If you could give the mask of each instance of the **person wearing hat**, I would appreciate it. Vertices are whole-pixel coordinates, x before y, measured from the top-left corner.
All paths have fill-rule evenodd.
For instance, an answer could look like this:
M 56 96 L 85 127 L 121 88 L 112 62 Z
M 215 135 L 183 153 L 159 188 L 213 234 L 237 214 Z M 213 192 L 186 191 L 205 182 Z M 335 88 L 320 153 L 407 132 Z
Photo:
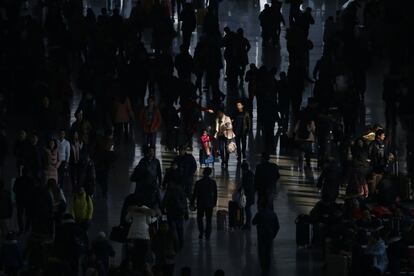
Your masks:
M 212 227 L 212 219 L 213 209 L 217 203 L 217 185 L 215 181 L 209 177 L 211 174 L 213 169 L 206 167 L 203 172 L 203 177 L 195 183 L 195 185 L 192 197 L 190 201 L 190 205 L 195 207 L 195 202 L 197 202 L 197 221 L 199 232 L 199 239 L 203 239 L 202 238 L 204 234 L 206 239 L 210 238 Z M 206 227 L 204 227 L 204 216 L 206 219 Z

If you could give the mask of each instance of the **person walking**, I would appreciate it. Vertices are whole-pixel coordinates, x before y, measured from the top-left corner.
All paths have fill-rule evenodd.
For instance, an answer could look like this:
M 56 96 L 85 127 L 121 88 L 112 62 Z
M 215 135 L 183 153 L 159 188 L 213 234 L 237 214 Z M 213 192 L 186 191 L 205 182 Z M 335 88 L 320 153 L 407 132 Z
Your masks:
M 261 275 L 264 276 L 270 275 L 271 261 L 272 250 L 273 246 L 273 242 L 280 228 L 279 221 L 276 213 L 270 208 L 269 201 L 264 199 L 259 202 L 258 212 L 253 219 L 252 224 L 257 226 L 258 250 L 259 260 L 261 268 Z
M 237 161 L 240 162 L 241 158 L 246 159 L 246 155 L 247 137 L 251 130 L 252 121 L 249 112 L 244 108 L 244 104 L 242 100 L 238 100 L 236 103 L 236 111 L 233 116 L 233 127 L 235 135 L 235 139 L 237 147 Z
M 195 183 L 195 187 L 190 203 L 191 206 L 197 206 L 197 221 L 199 232 L 199 239 L 202 239 L 204 234 L 207 241 L 210 237 L 212 228 L 212 217 L 213 209 L 217 203 L 217 185 L 215 181 L 209 177 L 211 174 L 213 169 L 206 167 L 203 172 L 203 177 Z M 203 223 L 204 216 L 206 219 L 206 227 L 204 227 L 204 221 Z M 197 205 L 194 203 L 197 202 Z
M 262 159 L 261 163 L 257 165 L 255 173 L 254 182 L 255 188 L 258 194 L 258 202 L 265 200 L 268 201 L 273 210 L 273 199 L 276 193 L 277 189 L 277 182 L 280 177 L 279 169 L 277 165 L 269 161 L 270 157 L 268 153 L 264 152 L 262 155 Z
M 229 141 L 230 140 L 235 138 L 235 135 L 233 131 L 233 127 L 231 119 L 229 116 L 225 115 L 223 110 L 218 110 L 217 115 L 215 127 L 216 135 L 215 133 L 215 138 L 216 138 L 218 142 L 218 146 L 222 162 L 221 166 L 223 167 L 221 168 L 225 168 L 228 166 L 229 154 L 227 148 Z
M 76 222 L 80 225 L 85 232 L 88 230 L 90 221 L 92 220 L 94 208 L 92 200 L 90 196 L 86 194 L 85 190 L 82 186 L 77 193 L 74 196 L 72 203 L 71 213 Z
M 241 166 L 242 172 L 242 178 L 241 189 L 243 189 L 246 199 L 245 213 L 246 217 L 245 224 L 242 229 L 245 230 L 249 230 L 251 226 L 251 221 L 252 217 L 251 210 L 251 206 L 254 205 L 255 201 L 255 197 L 256 193 L 255 189 L 255 185 L 254 181 L 255 177 L 254 173 L 250 170 L 248 161 L 244 161 Z
M 181 176 L 180 180 L 183 188 L 187 196 L 190 197 L 191 195 L 193 185 L 193 181 L 194 175 L 197 169 L 197 163 L 193 155 L 188 151 L 186 147 L 181 147 L 179 153 L 179 154 L 174 160 L 178 166 L 180 170 L 181 174 Z
M 44 154 L 45 159 L 44 166 L 44 179 L 46 184 L 49 179 L 55 179 L 57 183 L 58 181 L 58 169 L 60 165 L 60 161 L 59 160 L 57 144 L 55 140 L 51 139 L 50 138 L 47 145 L 44 150 Z
M 161 114 L 159 108 L 155 105 L 155 101 L 154 97 L 149 97 L 147 106 L 141 111 L 140 116 L 140 120 L 144 130 L 144 138 L 143 147 L 155 147 L 156 139 L 156 134 L 160 126 L 161 122 Z

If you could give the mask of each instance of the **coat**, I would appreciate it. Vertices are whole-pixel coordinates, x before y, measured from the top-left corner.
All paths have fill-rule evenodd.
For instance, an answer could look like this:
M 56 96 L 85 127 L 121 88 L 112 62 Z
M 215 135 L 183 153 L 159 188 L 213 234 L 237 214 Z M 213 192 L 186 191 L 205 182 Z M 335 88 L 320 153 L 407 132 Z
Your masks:
M 150 240 L 149 226 L 153 221 L 152 216 L 153 210 L 144 205 L 139 207 L 137 206 L 131 206 L 128 210 L 125 220 L 132 223 L 128 232 L 127 239 L 133 239 Z
M 270 241 L 272 241 L 276 236 L 280 228 L 279 222 L 278 218 L 276 214 L 273 210 L 266 208 L 261 210 L 260 210 L 255 216 L 252 221 L 252 225 L 256 225 L 257 229 L 257 236 L 259 240 Z
M 223 115 L 222 119 L 216 118 L 215 131 L 216 131 L 215 138 L 217 138 L 217 136 L 223 136 L 227 138 L 227 139 L 231 139 L 235 138 L 235 133 L 234 135 L 233 129 L 232 122 L 230 117 L 226 115 Z
M 147 133 L 153 133 L 157 132 L 161 124 L 161 115 L 160 110 L 156 107 L 154 107 L 153 112 L 153 116 L 151 122 L 150 121 L 148 125 L 148 106 L 141 111 L 141 112 L 139 116 L 140 121 L 143 127 L 144 132 Z
M 256 168 L 255 176 L 254 181 L 256 189 L 256 190 L 260 195 L 264 195 L 270 193 L 275 193 L 276 191 L 276 184 L 280 177 L 279 170 L 278 166 L 275 164 L 267 161 L 259 164 Z
M 76 221 L 89 220 L 91 220 L 93 215 L 93 203 L 91 197 L 85 193 L 81 194 L 76 194 L 74 197 L 72 204 L 71 212 Z
M 200 209 L 209 208 L 213 208 L 216 206 L 217 202 L 217 187 L 216 182 L 212 179 L 208 177 L 203 177 L 203 178 L 199 180 L 196 182 L 191 200 L 191 205 L 194 205 L 195 201 L 197 201 L 197 208 L 202 208 Z
M 114 122 L 115 124 L 122 123 L 128 123 L 133 117 L 134 119 L 134 113 L 129 98 L 126 98 L 124 102 L 122 104 L 119 100 L 115 101 L 114 106 Z

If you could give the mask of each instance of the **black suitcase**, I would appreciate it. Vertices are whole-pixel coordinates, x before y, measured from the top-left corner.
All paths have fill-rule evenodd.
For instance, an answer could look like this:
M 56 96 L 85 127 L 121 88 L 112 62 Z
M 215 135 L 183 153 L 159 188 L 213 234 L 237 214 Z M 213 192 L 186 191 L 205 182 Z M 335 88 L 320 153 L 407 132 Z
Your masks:
M 232 228 L 239 228 L 243 226 L 244 224 L 244 212 L 243 208 L 241 208 L 237 202 L 233 201 L 229 201 L 228 207 L 229 213 L 229 227 Z
M 298 247 L 307 247 L 311 245 L 312 239 L 312 228 L 310 216 L 305 214 L 302 214 L 297 217 L 295 221 L 296 227 L 296 243 Z

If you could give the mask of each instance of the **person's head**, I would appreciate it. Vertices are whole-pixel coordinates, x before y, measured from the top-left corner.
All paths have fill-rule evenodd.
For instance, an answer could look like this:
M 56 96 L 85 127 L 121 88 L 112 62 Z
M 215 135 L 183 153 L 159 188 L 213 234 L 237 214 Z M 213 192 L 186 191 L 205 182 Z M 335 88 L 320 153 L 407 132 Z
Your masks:
M 18 136 L 19 140 L 23 141 L 24 140 L 27 138 L 27 133 L 23 130 L 20 131 Z
M 225 272 L 221 269 L 219 269 L 215 271 L 214 276 L 225 276 Z
M 279 73 L 279 75 L 281 80 L 285 80 L 287 77 L 287 76 L 286 72 L 282 71 Z
M 43 96 L 42 103 L 43 107 L 48 108 L 50 104 L 50 101 L 48 97 L 46 95 L 44 98 Z
M 380 141 L 384 141 L 386 136 L 385 133 L 386 132 L 382 129 L 378 129 L 375 133 L 375 136 L 376 140 Z
M 47 146 L 48 148 L 52 150 L 56 149 L 57 145 L 55 140 L 53 139 L 49 139 Z
M 261 159 L 262 157 L 262 161 L 269 161 L 270 157 L 269 153 L 265 152 L 262 152 Z
M 203 128 L 202 133 L 203 136 L 208 135 L 208 132 L 205 128 L 204 130 Z
M 56 179 L 52 178 L 51 178 L 47 180 L 47 186 L 49 190 L 55 190 L 57 188 L 57 184 Z
M 38 141 L 38 137 L 37 134 L 33 133 L 32 132 L 30 139 L 30 143 L 33 145 L 37 145 Z
M 206 168 L 204 168 L 203 173 L 204 178 L 205 177 L 209 177 L 211 174 L 212 173 L 212 169 L 208 167 Z
M 107 9 L 105 8 L 101 8 L 101 14 L 104 16 L 108 15 L 107 14 Z
M 227 34 L 231 32 L 229 31 L 231 31 L 229 27 L 225 26 L 227 27 L 224 27 L 224 33 Z
M 80 111 L 76 113 L 75 116 L 76 120 L 78 121 L 82 121 L 83 117 L 83 113 L 84 112 Z
M 182 156 L 186 154 L 187 153 L 187 149 L 186 146 L 181 146 L 179 149 L 179 155 Z
M 86 194 L 84 187 L 80 187 L 78 190 L 77 194 L 81 196 Z
M 155 149 L 153 147 L 149 147 L 146 151 L 146 157 L 151 159 L 155 157 Z
M 270 8 L 269 4 L 265 4 L 264 7 L 264 9 L 269 9 Z
M 249 65 L 249 68 L 252 70 L 256 70 L 257 68 L 256 64 L 252 63 Z
M 236 107 L 239 112 L 243 112 L 244 110 L 244 104 L 242 100 L 238 100 L 236 103 Z
M 192 274 L 191 268 L 189 267 L 184 267 L 182 268 L 181 269 L 181 276 L 191 276 Z
M 312 10 L 312 8 L 308 7 L 305 9 L 305 13 L 310 14 L 311 14 Z
M 180 45 L 180 53 L 188 53 L 188 46 L 184 44 Z
M 179 167 L 177 162 L 176 161 L 172 161 L 170 166 L 171 168 L 171 169 L 175 170 L 179 168 L 177 167 Z
M 147 103 L 148 107 L 153 108 L 155 105 L 155 98 L 151 96 L 150 96 L 147 101 Z
M 241 37 L 242 36 L 244 35 L 244 31 L 243 28 L 239 28 L 237 31 L 237 35 L 238 33 Z
M 73 131 L 72 140 L 75 141 L 79 141 L 79 134 L 76 130 L 74 133 Z
M 59 133 L 59 140 L 64 140 L 66 138 L 66 134 L 65 130 L 61 130 Z
M 243 171 L 248 171 L 249 169 L 249 163 L 247 161 L 243 161 L 241 165 L 242 172 Z
M 219 119 L 223 118 L 224 114 L 224 111 L 221 109 L 220 108 L 217 112 L 217 116 Z

